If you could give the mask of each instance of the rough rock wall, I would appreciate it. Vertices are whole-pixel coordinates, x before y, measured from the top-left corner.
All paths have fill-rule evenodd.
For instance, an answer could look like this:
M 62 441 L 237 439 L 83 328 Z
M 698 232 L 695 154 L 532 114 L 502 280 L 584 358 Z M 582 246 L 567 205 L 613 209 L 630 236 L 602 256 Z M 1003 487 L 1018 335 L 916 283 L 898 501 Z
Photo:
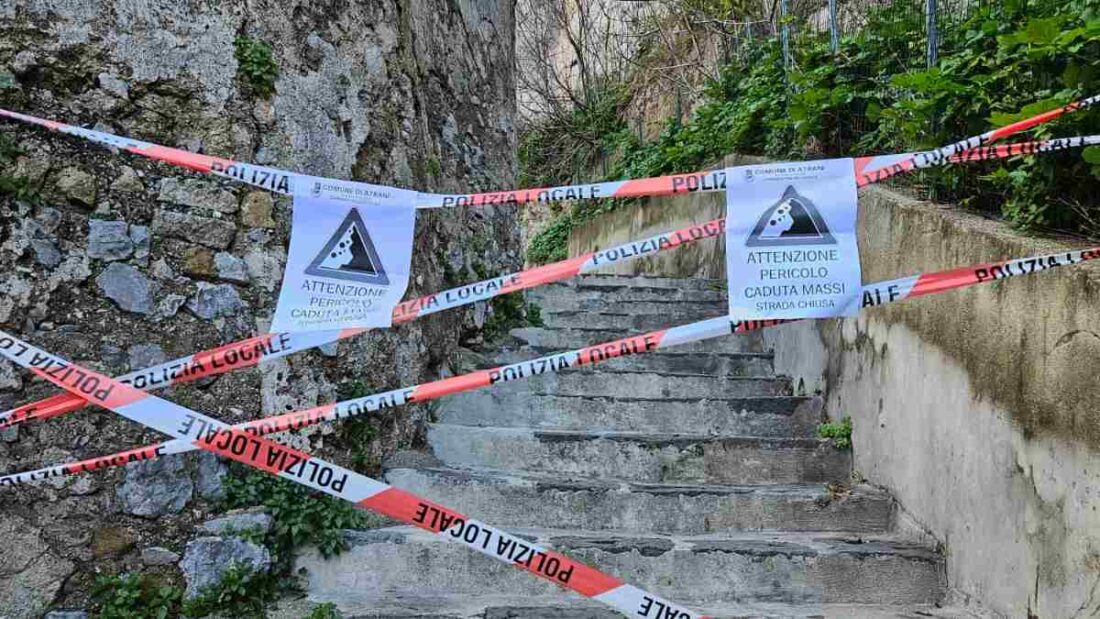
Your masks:
M 513 3 L 509 0 L 330 0 L 324 1 L 0 0 L 0 106 L 188 149 L 315 174 L 435 190 L 510 187 L 514 173 Z M 290 216 L 288 201 L 38 131 L 3 123 L 0 137 L 0 325 L 49 350 L 103 371 L 118 373 L 267 330 L 285 257 Z M 177 549 L 217 496 L 224 467 L 214 459 L 191 455 L 0 492 L 0 536 L 6 556 L 0 563 L 0 617 L 38 617 L 45 608 L 82 607 L 94 572 L 142 568 L 142 550 L 156 545 Z M 476 336 L 490 309 L 483 306 L 448 313 L 330 347 L 165 392 L 174 400 L 232 422 L 332 401 L 342 390 L 405 385 L 439 376 L 455 343 Z M 429 292 L 514 268 L 519 260 L 515 210 L 484 208 L 419 214 L 410 294 Z M 4 432 L 0 441 L 0 473 L 107 454 L 162 438 L 102 411 L 86 411 Z M 427 411 L 409 407 L 377 417 L 378 438 L 368 445 L 349 445 L 335 428 L 318 428 L 293 440 L 346 463 L 354 451 L 369 471 L 390 451 L 416 444 Z M 239 75 L 233 41 L 242 36 L 271 43 L 279 67 L 274 96 L 260 98 Z M 0 408 L 49 395 L 53 390 L 0 361 Z

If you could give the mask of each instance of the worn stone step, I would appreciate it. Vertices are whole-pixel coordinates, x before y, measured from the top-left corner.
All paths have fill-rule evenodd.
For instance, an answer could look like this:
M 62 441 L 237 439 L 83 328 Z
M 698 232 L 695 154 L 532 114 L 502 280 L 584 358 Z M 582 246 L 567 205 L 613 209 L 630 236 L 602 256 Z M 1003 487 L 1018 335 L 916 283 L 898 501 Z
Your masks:
M 891 540 L 887 537 L 854 537 L 835 534 L 755 534 L 692 536 L 629 535 L 606 532 L 534 529 L 511 531 L 678 603 L 701 609 L 733 603 L 770 602 L 806 605 L 828 603 L 901 604 L 941 602 L 945 589 L 945 573 L 941 557 L 925 547 Z M 423 604 L 432 598 L 476 597 L 484 607 L 500 606 L 501 596 L 539 600 L 577 601 L 578 597 L 528 573 L 412 526 L 347 533 L 350 549 L 327 560 L 310 548 L 298 557 L 294 570 L 306 578 L 312 600 L 334 602 L 348 615 L 375 613 L 396 603 Z
M 622 372 L 656 372 L 668 375 L 758 376 L 774 376 L 774 356 L 770 353 L 692 353 L 678 352 L 675 348 L 650 354 L 621 357 L 604 361 L 592 366 L 586 366 L 570 371 L 615 373 Z M 464 351 L 457 355 L 459 371 L 465 372 L 515 363 L 534 358 L 530 350 L 504 350 L 488 355 Z
M 674 375 L 652 372 L 631 372 L 621 373 L 568 371 L 546 374 L 491 386 L 492 390 L 501 392 L 516 391 L 536 394 L 592 397 L 665 399 L 694 398 L 719 399 L 791 395 L 790 383 L 786 378 L 700 375 L 696 374 L 682 374 Z
M 405 619 L 420 618 L 443 619 L 622 619 L 623 615 L 601 604 L 563 593 L 556 597 L 525 597 L 502 595 L 447 595 L 415 598 L 405 597 L 392 601 L 394 606 L 369 610 L 365 614 L 343 615 L 349 619 Z M 692 607 L 714 619 L 975 619 L 991 619 L 991 615 L 975 613 L 964 607 L 944 607 L 939 604 L 874 605 L 866 604 L 812 604 L 798 605 L 774 603 L 713 604 L 707 603 Z
M 726 279 L 680 278 L 673 278 L 603 274 L 596 274 L 586 275 L 560 283 L 580 289 L 590 288 L 603 290 L 618 289 L 652 289 L 681 291 L 686 290 L 704 290 L 725 292 L 727 284 Z
M 645 484 L 581 479 L 571 480 L 548 474 L 517 475 L 504 472 L 474 472 L 442 468 L 420 469 L 401 468 L 387 471 L 387 482 L 500 526 L 573 528 L 592 531 L 615 530 L 633 533 L 657 533 L 692 535 L 726 531 L 765 530 L 883 532 L 889 528 L 893 501 L 884 493 L 866 486 L 829 488 L 824 485 L 745 486 Z
M 553 313 L 566 314 L 584 312 L 598 312 L 627 315 L 679 315 L 683 316 L 720 315 L 728 313 L 728 302 L 726 298 L 707 300 L 671 300 L 666 293 L 661 300 L 644 301 L 632 300 L 625 304 L 620 301 L 617 307 L 603 297 L 593 297 L 586 294 L 579 300 L 563 298 L 560 302 L 545 306 L 540 305 L 543 317 Z
M 633 334 L 625 331 L 618 331 L 578 329 L 550 329 L 534 327 L 512 329 L 509 333 L 523 344 L 539 352 L 554 352 L 575 349 L 617 340 Z M 678 352 L 726 353 L 765 352 L 763 341 L 758 333 L 742 335 L 732 335 L 676 346 L 669 349 Z M 667 327 L 681 326 L 688 323 L 668 324 Z M 660 354 L 659 351 L 645 354 Z
M 564 311 L 584 309 L 608 309 L 614 305 L 628 310 L 632 304 L 656 302 L 667 303 L 705 303 L 728 304 L 728 295 L 725 290 L 664 289 L 658 288 L 625 288 L 615 289 L 581 288 L 556 284 L 535 288 L 526 293 L 528 301 L 547 311 Z
M 751 436 L 812 437 L 823 418 L 821 399 L 815 398 L 793 397 L 764 397 L 711 400 L 692 398 L 672 399 L 596 398 L 541 395 L 516 390 L 501 391 L 490 388 L 450 396 L 441 400 L 437 415 L 441 423 L 474 426 L 523 427 L 538 429 L 672 433 L 690 429 L 695 433 Z
M 679 483 L 757 485 L 848 480 L 851 469 L 850 452 L 837 449 L 829 441 L 799 438 L 766 438 L 677 434 L 664 435 L 636 433 L 543 431 L 524 428 L 476 427 L 444 424 L 430 424 L 427 435 L 428 443 L 436 457 L 448 467 L 553 473 L 559 475 L 658 483 Z
M 598 330 L 614 330 L 627 332 L 652 331 L 689 323 L 719 316 L 723 316 L 728 313 L 724 310 L 718 311 L 711 310 L 694 312 L 674 311 L 658 314 L 625 314 L 588 311 L 549 312 L 542 315 L 545 327 L 549 329 L 561 329 L 578 328 Z

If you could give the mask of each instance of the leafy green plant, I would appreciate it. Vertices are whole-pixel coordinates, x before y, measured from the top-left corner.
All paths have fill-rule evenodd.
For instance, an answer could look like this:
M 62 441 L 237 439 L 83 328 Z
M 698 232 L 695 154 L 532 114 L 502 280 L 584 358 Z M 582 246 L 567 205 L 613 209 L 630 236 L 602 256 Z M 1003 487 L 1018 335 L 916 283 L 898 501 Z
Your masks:
M 99 619 L 164 619 L 172 615 L 178 610 L 183 591 L 180 588 L 164 582 L 156 576 L 139 573 L 130 573 L 121 575 L 101 575 L 97 577 L 91 590 L 91 595 L 93 602 L 93 616 Z
M 533 327 L 545 327 L 545 322 L 542 316 L 542 308 L 538 304 L 531 302 L 527 302 L 527 311 L 526 315 L 528 324 Z
M 343 619 L 343 615 L 339 611 L 334 603 L 324 603 L 314 608 L 305 619 Z
M 839 449 L 846 450 L 851 448 L 852 422 L 851 417 L 846 417 L 838 422 L 825 422 L 818 425 L 817 432 L 818 438 L 828 439 L 832 439 L 835 446 Z
M 266 573 L 256 571 L 242 564 L 234 563 L 228 567 L 218 582 L 200 591 L 199 595 L 185 601 L 182 606 L 182 615 L 188 617 L 204 617 L 214 614 L 226 616 L 264 619 L 266 606 L 276 598 L 279 590 L 277 582 L 274 577 Z
M 25 177 L 6 174 L 0 171 L 0 196 L 9 196 L 19 200 L 31 202 L 39 202 L 41 198 L 37 189 L 31 186 L 29 180 Z M 24 152 L 9 134 L 0 133 L 0 169 L 10 168 L 14 165 L 16 158 Z
M 835 55 L 826 34 L 807 30 L 793 41 L 794 62 L 785 70 L 777 40 L 768 40 L 732 60 L 705 89 L 704 100 L 687 122 L 672 118 L 658 137 L 645 144 L 627 128 L 624 119 L 610 114 L 626 106 L 606 108 L 596 124 L 589 115 L 565 122 L 536 124 L 537 144 L 558 142 L 562 125 L 580 123 L 593 132 L 588 139 L 612 165 L 603 175 L 604 179 L 635 178 L 703 169 L 730 152 L 787 159 L 912 151 L 936 146 L 1057 107 L 1076 98 L 1100 92 L 1100 0 L 982 2 L 964 21 L 942 29 L 940 59 L 937 67 L 924 68 L 923 33 L 923 0 L 900 0 L 868 12 L 865 26 L 842 39 Z M 1070 152 L 1004 162 L 945 167 L 901 178 L 897 181 L 921 186 L 931 197 L 998 214 L 1021 228 L 1052 227 L 1100 236 L 1096 178 L 1100 177 L 1100 150 L 1092 149 L 1083 157 Z M 528 260 L 536 264 L 563 259 L 571 230 L 624 201 L 581 201 L 561 210 L 529 243 Z M 1100 133 L 1100 109 L 1074 113 L 1034 131 L 1034 138 Z M 579 168 L 583 177 L 559 178 L 576 165 L 556 166 L 551 148 L 540 158 L 520 158 L 524 174 L 555 168 L 559 182 L 595 180 L 594 165 Z M 630 98 L 621 88 L 616 90 L 619 101 Z
M 490 302 L 493 310 L 482 329 L 483 336 L 488 340 L 493 340 L 505 334 L 512 329 L 527 326 L 544 326 L 541 314 L 541 309 L 536 305 L 527 303 L 522 292 L 515 292 L 492 298 Z
M 339 553 L 347 548 L 343 535 L 343 529 L 361 526 L 365 523 L 364 514 L 349 504 L 332 497 L 317 494 L 298 484 L 257 471 L 247 470 L 242 473 L 235 467 L 235 474 L 226 477 L 223 504 L 226 509 L 262 506 L 275 520 L 267 538 L 267 544 L 278 572 L 281 568 L 289 568 L 290 551 L 301 545 L 315 544 L 325 558 Z
M 237 38 L 234 43 L 236 59 L 238 63 L 238 77 L 244 81 L 256 95 L 262 98 L 270 97 L 275 91 L 275 81 L 278 75 L 279 68 L 274 58 L 272 46 L 268 43 L 260 40 L 242 36 Z

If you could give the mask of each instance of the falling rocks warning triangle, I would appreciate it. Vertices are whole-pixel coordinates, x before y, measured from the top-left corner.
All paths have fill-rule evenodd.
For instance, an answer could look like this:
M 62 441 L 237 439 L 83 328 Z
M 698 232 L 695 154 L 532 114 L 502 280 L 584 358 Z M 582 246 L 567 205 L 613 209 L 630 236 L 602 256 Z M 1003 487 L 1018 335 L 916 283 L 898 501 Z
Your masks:
M 793 186 L 788 186 L 780 200 L 764 211 L 745 243 L 746 247 L 768 247 L 775 246 L 836 244 L 836 240 L 830 232 L 825 220 L 811 201 L 797 192 Z
M 362 283 L 386 286 L 390 283 L 367 230 L 357 210 L 352 207 L 343 221 L 305 271 L 306 274 L 321 277 L 343 279 Z

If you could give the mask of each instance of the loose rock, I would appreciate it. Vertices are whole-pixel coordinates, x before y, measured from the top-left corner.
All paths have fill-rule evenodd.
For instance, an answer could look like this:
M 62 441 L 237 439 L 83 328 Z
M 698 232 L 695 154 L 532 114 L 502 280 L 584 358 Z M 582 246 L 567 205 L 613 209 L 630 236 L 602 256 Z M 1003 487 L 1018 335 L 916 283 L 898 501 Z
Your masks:
M 230 535 L 236 532 L 260 530 L 265 533 L 270 531 L 273 521 L 273 517 L 262 511 L 251 510 L 247 511 L 230 512 L 221 517 L 206 521 L 199 527 L 203 531 L 215 535 Z
M 197 464 L 195 478 L 195 488 L 200 497 L 206 500 L 218 500 L 224 495 L 223 482 L 228 473 L 226 466 L 216 455 L 210 452 L 204 451 L 196 455 Z
M 45 239 L 32 239 L 30 242 L 31 246 L 35 253 L 35 259 L 37 263 L 48 268 L 53 268 L 59 265 L 62 259 L 62 255 L 53 241 Z
M 185 468 L 183 458 L 176 456 L 168 456 L 153 460 L 128 464 L 125 468 L 124 482 L 118 486 L 116 493 L 124 513 L 151 518 L 181 511 L 192 496 L 194 487 L 191 479 Z
M 141 314 L 147 314 L 153 311 L 153 293 L 156 286 L 139 271 L 132 266 L 116 262 L 110 264 L 100 275 L 96 280 L 102 293 L 112 300 L 123 310 Z
M 216 219 L 167 211 L 160 211 L 155 215 L 152 225 L 152 230 L 156 233 L 202 244 L 217 249 L 227 249 L 232 242 L 236 231 L 235 226 L 229 222 Z
M 154 566 L 171 565 L 177 563 L 180 559 L 180 555 L 168 549 L 161 547 L 149 547 L 142 550 L 141 555 L 142 563 L 147 566 Z
M 141 260 L 147 261 L 149 255 L 151 244 L 149 229 L 147 226 L 131 225 L 129 231 L 129 235 L 134 247 L 134 259 Z
M 23 50 L 16 54 L 12 62 L 11 67 L 14 74 L 21 76 L 25 75 L 38 65 L 38 60 L 36 55 L 30 50 Z
M 188 303 L 187 308 L 198 317 L 210 320 L 218 317 L 234 315 L 245 307 L 233 285 L 225 284 L 216 285 L 205 282 L 199 282 L 197 292 Z
M 115 192 L 126 193 L 138 193 L 144 191 L 144 185 L 140 178 L 134 170 L 127 166 L 122 167 L 122 174 L 111 184 L 111 190 Z
M 190 246 L 183 251 L 183 271 L 189 275 L 199 277 L 214 277 L 216 273 L 216 268 L 214 260 L 214 255 L 209 248 L 197 246 Z
M 233 213 L 237 211 L 238 205 L 236 197 L 232 192 L 221 189 L 217 184 L 207 181 L 197 179 L 179 178 L 169 177 L 160 181 L 158 200 L 192 207 L 212 209 L 222 213 Z
M 227 252 L 219 252 L 214 257 L 214 261 L 217 271 L 218 277 L 225 280 L 240 283 L 247 283 L 249 279 L 248 267 L 243 260 Z
M 89 221 L 88 249 L 87 253 L 89 257 L 108 261 L 121 260 L 127 258 L 133 253 L 134 245 L 129 233 L 129 227 L 126 221 L 109 221 L 93 219 Z
M 139 344 L 130 347 L 128 350 L 129 366 L 135 370 L 161 364 L 169 359 L 161 347 L 155 344 Z
M 100 87 L 104 90 L 121 99 L 127 99 L 129 94 L 128 85 L 125 81 L 108 73 L 101 73 L 97 76 Z
M 242 223 L 250 227 L 269 228 L 274 228 L 276 224 L 272 216 L 274 204 L 272 197 L 268 192 L 256 191 L 247 194 L 243 200 L 241 216 Z
M 168 294 L 158 302 L 153 315 L 155 319 L 160 320 L 170 318 L 176 315 L 181 307 L 185 304 L 186 300 L 185 296 L 177 294 Z
M 204 589 L 220 582 L 225 572 L 234 564 L 250 568 L 255 571 L 265 572 L 270 568 L 271 560 L 268 550 L 262 546 L 239 538 L 201 537 L 188 543 L 180 566 L 187 584 L 185 598 L 190 599 L 199 595 Z
M 59 173 L 56 183 L 56 188 L 61 195 L 71 201 L 80 203 L 89 207 L 94 206 L 97 191 L 95 180 L 93 176 L 77 168 L 70 167 L 63 170 Z

